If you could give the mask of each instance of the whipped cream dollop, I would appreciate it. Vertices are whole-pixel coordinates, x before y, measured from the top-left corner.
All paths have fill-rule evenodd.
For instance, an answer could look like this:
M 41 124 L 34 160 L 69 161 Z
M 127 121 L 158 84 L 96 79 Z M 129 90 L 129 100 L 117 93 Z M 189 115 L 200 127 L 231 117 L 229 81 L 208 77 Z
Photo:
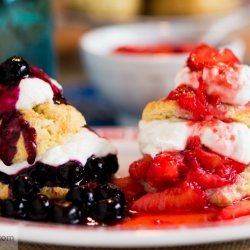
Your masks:
M 117 153 L 116 149 L 113 144 L 106 139 L 98 136 L 98 135 L 86 128 L 82 128 L 80 132 L 76 134 L 70 136 L 67 142 L 62 145 L 59 145 L 48 150 L 45 154 L 41 155 L 36 158 L 36 162 L 41 162 L 49 165 L 53 167 L 57 167 L 71 160 L 75 160 L 80 162 L 84 166 L 86 163 L 88 158 L 93 155 L 97 157 L 103 157 L 109 154 L 115 154 Z M 17 173 L 23 169 L 30 166 L 27 161 L 12 164 L 11 166 L 7 166 L 0 160 L 0 171 L 8 175 L 12 175 Z
M 215 95 L 219 97 L 222 102 L 234 105 L 244 105 L 248 103 L 250 99 L 250 67 L 246 65 L 238 65 L 233 67 L 226 67 L 228 68 L 221 73 L 218 67 L 207 68 L 205 67 L 202 72 L 191 72 L 189 68 L 185 67 L 176 75 L 175 82 L 175 86 L 177 87 L 180 85 L 185 84 L 195 89 L 199 88 L 199 78 L 204 82 L 206 87 L 205 91 L 206 91 L 208 95 Z
M 226 123 L 218 120 L 199 122 L 190 122 L 182 120 L 177 121 L 169 120 L 161 120 L 159 121 L 149 121 L 151 122 L 140 121 L 139 126 L 139 132 L 140 130 L 139 138 L 140 148 L 143 154 L 149 154 L 153 157 L 158 153 L 165 151 L 183 150 L 185 149 L 188 138 L 192 136 L 199 136 L 202 144 L 218 154 L 228 157 L 236 161 L 246 164 L 250 164 L 250 130 L 245 124 L 235 123 Z
M 16 108 L 17 110 L 26 109 L 30 109 L 37 105 L 47 102 L 52 101 L 54 96 L 53 90 L 49 84 L 41 79 L 37 78 L 25 78 L 20 81 L 19 86 L 19 95 L 18 99 L 16 103 Z M 61 85 L 53 79 L 51 81 L 57 88 L 62 89 Z
M 149 122 L 139 121 L 139 142 L 142 153 L 147 154 L 154 156 L 158 153 L 165 150 L 170 151 L 181 150 L 185 149 L 187 139 L 192 133 L 192 128 L 186 124 L 187 122 L 182 121 L 161 120 L 157 121 L 153 121 Z

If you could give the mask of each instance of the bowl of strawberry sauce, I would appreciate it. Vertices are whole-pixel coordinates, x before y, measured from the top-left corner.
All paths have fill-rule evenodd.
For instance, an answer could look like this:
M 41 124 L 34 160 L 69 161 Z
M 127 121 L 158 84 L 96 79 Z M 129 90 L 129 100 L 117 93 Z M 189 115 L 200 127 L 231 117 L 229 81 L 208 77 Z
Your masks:
M 114 107 L 114 111 L 118 114 L 118 122 L 127 125 L 136 124 L 139 119 L 143 108 L 147 102 L 160 98 L 163 93 L 168 94 L 174 87 L 174 77 L 184 64 L 190 51 L 197 45 L 199 34 L 204 31 L 204 27 L 199 27 L 192 22 L 155 22 L 133 23 L 116 25 L 94 29 L 83 36 L 80 41 L 83 62 L 86 67 L 90 81 L 102 95 L 106 97 Z M 226 46 L 241 54 L 242 46 L 238 41 L 234 41 Z
M 120 46 L 114 49 L 113 53 L 119 55 L 161 55 L 180 54 L 187 53 L 194 49 L 197 45 L 198 44 L 189 42 L 185 43 L 178 43 L 174 44 L 165 42 L 165 43 L 161 42 L 161 43 L 150 44 L 142 45 L 126 45 Z

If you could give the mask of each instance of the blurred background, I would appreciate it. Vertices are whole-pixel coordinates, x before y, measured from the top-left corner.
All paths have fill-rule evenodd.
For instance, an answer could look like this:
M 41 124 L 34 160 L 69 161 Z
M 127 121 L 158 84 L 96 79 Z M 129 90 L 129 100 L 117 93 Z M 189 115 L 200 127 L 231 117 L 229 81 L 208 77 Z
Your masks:
M 13 54 L 17 54 L 26 58 L 29 62 L 38 66 L 60 82 L 64 87 L 65 96 L 83 112 L 89 124 L 98 126 L 125 125 L 133 126 L 137 123 L 145 103 L 165 96 L 173 86 L 174 74 L 184 65 L 188 52 L 195 46 L 201 42 L 205 42 L 217 47 L 230 47 L 245 64 L 250 63 L 250 21 L 248 16 L 250 12 L 248 0 L 119 0 L 0 0 L 0 57 L 2 61 Z

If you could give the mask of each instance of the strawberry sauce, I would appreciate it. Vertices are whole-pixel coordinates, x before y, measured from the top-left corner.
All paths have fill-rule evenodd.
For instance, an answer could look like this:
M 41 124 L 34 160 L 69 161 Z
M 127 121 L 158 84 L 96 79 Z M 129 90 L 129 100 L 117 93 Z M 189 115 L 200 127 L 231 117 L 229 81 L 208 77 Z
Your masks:
M 219 220 L 219 217 L 221 209 L 209 209 L 211 210 L 206 210 L 199 212 L 188 212 L 168 214 L 160 214 L 142 213 L 132 214 L 129 218 L 119 225 L 120 226 L 124 228 L 136 228 L 134 229 L 143 228 L 153 228 L 151 229 L 159 228 L 163 228 L 175 226 L 186 225 L 200 224 L 203 223 L 211 222 Z
M 176 54 L 180 54 L 189 52 L 193 49 L 195 48 L 196 44 L 188 43 L 177 44 L 165 43 L 158 43 L 160 44 L 143 45 L 127 45 L 118 47 L 114 49 L 113 53 L 118 54 L 123 54 L 144 55 L 159 55 Z
M 189 56 L 186 65 L 190 71 L 188 82 L 180 82 L 178 87 L 169 93 L 165 100 L 173 100 L 177 102 L 180 107 L 191 114 L 191 119 L 196 121 L 201 120 L 208 120 L 214 117 L 228 122 L 226 115 L 228 110 L 227 104 L 234 104 L 234 100 L 242 86 L 239 81 L 240 61 L 230 50 L 226 49 L 221 51 L 203 44 L 194 49 Z
M 113 183 L 121 188 L 125 192 L 127 199 L 129 212 L 127 218 L 123 222 L 118 224 L 119 227 L 126 228 L 136 229 L 141 228 L 153 228 L 151 229 L 160 228 L 166 228 L 175 226 L 186 225 L 205 224 L 209 222 L 228 220 L 234 219 L 239 217 L 244 216 L 250 215 L 250 199 L 243 199 L 229 206 L 225 207 L 218 207 L 210 205 L 202 208 L 191 211 L 179 210 L 175 208 L 171 210 L 171 209 L 159 212 L 147 211 L 136 211 L 132 210 L 134 202 L 144 195 L 141 185 L 130 177 L 125 177 L 123 178 L 116 178 L 112 180 Z M 178 196 L 173 198 L 178 199 Z

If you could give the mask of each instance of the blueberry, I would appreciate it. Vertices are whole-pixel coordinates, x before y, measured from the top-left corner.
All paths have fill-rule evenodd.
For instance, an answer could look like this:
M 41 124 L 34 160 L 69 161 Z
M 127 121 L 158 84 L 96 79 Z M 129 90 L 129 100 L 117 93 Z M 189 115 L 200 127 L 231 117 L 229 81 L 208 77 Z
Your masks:
M 113 174 L 117 172 L 119 167 L 117 156 L 112 154 L 110 154 L 105 157 L 103 157 L 104 162 L 105 162 L 108 167 L 108 170 L 110 174 Z
M 96 191 L 98 199 L 100 200 L 105 199 L 111 198 L 115 199 L 120 202 L 120 203 L 125 204 L 125 194 L 121 191 L 119 187 L 111 183 L 107 183 L 98 187 Z
M 69 201 L 65 201 L 61 200 L 59 201 L 54 201 L 51 212 L 51 220 L 54 222 L 65 224 L 79 224 L 82 220 L 82 211 L 75 205 L 71 202 Z
M 0 182 L 5 184 L 9 184 L 10 182 L 10 176 L 2 172 L 0 172 Z
M 33 220 L 40 221 L 44 221 L 48 218 L 50 210 L 50 201 L 48 197 L 44 195 L 40 194 L 38 194 L 32 198 L 28 203 L 28 213 L 27 215 L 28 219 Z
M 110 198 L 108 199 L 101 200 L 97 202 L 92 206 L 91 215 L 92 218 L 100 222 L 106 223 L 107 224 L 111 224 L 124 218 L 125 209 L 124 205 L 115 199 Z
M 85 175 L 85 180 L 87 177 L 87 181 L 97 181 L 101 183 L 103 183 L 109 180 L 111 176 L 109 172 L 108 171 L 107 166 L 102 158 L 97 158 L 93 156 L 87 160 L 87 162 L 84 167 Z
M 4 217 L 23 218 L 27 217 L 26 216 L 26 201 L 18 198 L 15 198 L 11 199 L 3 200 L 1 203 L 1 215 Z
M 57 178 L 61 186 L 68 187 L 68 186 L 72 186 L 82 180 L 84 175 L 84 172 L 82 164 L 76 161 L 70 161 L 62 165 L 57 168 Z
M 92 206 L 96 200 L 96 194 L 95 189 L 84 187 L 78 186 L 80 187 L 75 187 L 70 189 L 66 196 L 66 200 L 70 201 L 79 207 L 83 209 L 83 211 L 88 212 L 90 211 Z
M 22 174 L 15 177 L 12 184 L 12 191 L 13 197 L 28 198 L 32 197 L 38 190 L 37 186 L 36 185 L 32 179 L 29 176 L 25 175 Z
M 31 170 L 30 175 L 33 180 L 39 185 L 39 187 L 49 186 L 53 186 L 58 183 L 56 183 L 56 179 L 57 169 L 49 166 L 40 162 L 38 162 Z
M 0 82 L 1 84 L 9 86 L 18 85 L 20 80 L 25 77 L 29 75 L 29 66 L 27 62 L 22 58 L 17 56 L 14 56 L 9 58 L 0 65 Z

